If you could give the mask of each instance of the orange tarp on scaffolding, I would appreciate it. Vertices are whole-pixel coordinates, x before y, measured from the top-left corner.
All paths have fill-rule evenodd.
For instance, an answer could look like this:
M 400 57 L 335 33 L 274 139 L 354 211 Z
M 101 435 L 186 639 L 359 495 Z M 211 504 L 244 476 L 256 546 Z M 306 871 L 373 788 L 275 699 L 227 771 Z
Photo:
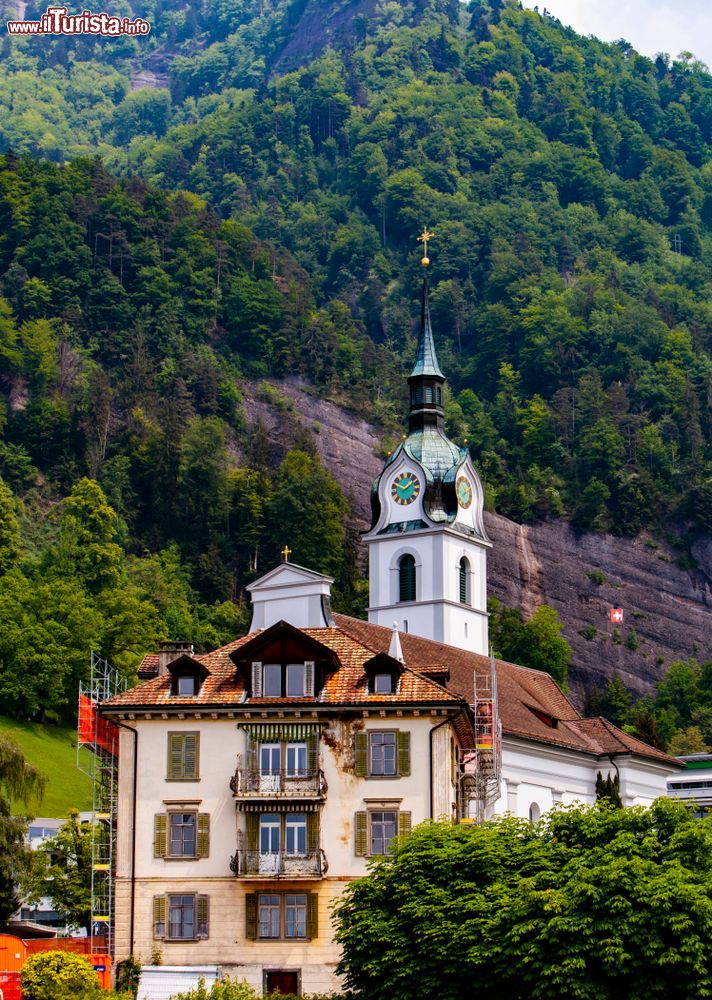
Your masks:
M 79 697 L 78 730 L 79 743 L 98 746 L 114 756 L 118 756 L 119 738 L 119 729 L 115 724 L 99 716 L 95 703 L 81 693 Z

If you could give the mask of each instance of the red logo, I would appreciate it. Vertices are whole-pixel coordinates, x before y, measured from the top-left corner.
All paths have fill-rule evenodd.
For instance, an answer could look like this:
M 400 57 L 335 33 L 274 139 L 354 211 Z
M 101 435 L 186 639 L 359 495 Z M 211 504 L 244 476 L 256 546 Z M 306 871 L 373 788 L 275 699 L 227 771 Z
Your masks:
M 624 614 L 623 609 L 619 608 L 612 608 L 609 613 L 610 621 L 616 623 L 623 623 Z

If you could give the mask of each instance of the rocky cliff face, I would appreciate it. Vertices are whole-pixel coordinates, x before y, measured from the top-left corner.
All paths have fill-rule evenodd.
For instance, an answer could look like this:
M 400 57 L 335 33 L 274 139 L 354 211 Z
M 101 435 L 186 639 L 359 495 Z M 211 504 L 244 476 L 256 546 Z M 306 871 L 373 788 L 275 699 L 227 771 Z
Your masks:
M 574 695 L 580 700 L 586 685 L 599 686 L 617 672 L 628 688 L 640 693 L 650 690 L 672 660 L 692 656 L 700 660 L 712 657 L 712 537 L 699 541 L 693 552 L 699 568 L 689 571 L 678 566 L 679 553 L 645 534 L 631 540 L 608 535 L 576 534 L 565 522 L 555 521 L 525 527 L 495 514 L 486 515 L 486 526 L 494 545 L 489 562 L 489 592 L 530 616 L 542 602 L 555 607 L 565 625 L 564 632 L 574 651 L 569 676 Z M 276 406 L 251 386 L 244 387 L 246 409 L 250 423 L 261 420 L 276 448 L 284 447 L 287 425 L 298 424 L 311 434 L 322 461 L 339 482 L 364 530 L 370 522 L 370 486 L 382 467 L 379 434 L 369 422 L 312 395 L 294 381 L 276 386 L 282 405 Z M 621 607 L 625 615 L 622 627 L 609 623 L 609 609 Z

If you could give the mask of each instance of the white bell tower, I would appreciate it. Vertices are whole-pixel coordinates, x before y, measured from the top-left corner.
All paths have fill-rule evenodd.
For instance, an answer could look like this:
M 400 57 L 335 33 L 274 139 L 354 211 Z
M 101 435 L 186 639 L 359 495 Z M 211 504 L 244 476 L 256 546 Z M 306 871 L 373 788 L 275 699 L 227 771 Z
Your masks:
M 449 441 L 444 432 L 443 392 L 445 380 L 436 357 L 430 319 L 427 278 L 424 278 L 418 356 L 408 381 L 410 393 L 409 434 L 387 461 L 372 490 L 373 523 L 364 537 L 369 549 L 370 621 L 390 628 L 397 619 L 401 630 L 485 655 L 489 653 L 487 603 L 487 550 L 492 547 L 483 523 L 484 491 L 468 452 Z

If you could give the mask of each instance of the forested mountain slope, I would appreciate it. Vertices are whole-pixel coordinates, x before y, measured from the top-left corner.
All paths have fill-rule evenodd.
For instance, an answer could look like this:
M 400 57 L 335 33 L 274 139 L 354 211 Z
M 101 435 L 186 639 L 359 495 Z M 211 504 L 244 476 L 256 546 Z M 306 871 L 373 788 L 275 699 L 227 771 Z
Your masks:
M 299 561 L 336 573 L 342 606 L 357 610 L 363 599 L 355 541 L 343 493 L 317 460 L 314 441 L 269 384 L 259 390 L 272 407 L 283 408 L 286 438 L 277 454 L 259 425 L 248 434 L 241 382 L 301 373 L 319 395 L 367 413 L 394 442 L 404 414 L 404 374 L 413 357 L 420 266 L 415 238 L 425 222 L 432 228 L 432 306 L 441 364 L 449 378 L 448 431 L 458 441 L 468 440 L 495 510 L 525 524 L 556 516 L 583 530 L 633 536 L 642 528 L 674 541 L 691 569 L 712 521 L 712 77 L 691 58 L 646 60 L 626 45 L 584 40 L 554 21 L 508 3 L 288 2 L 225 0 L 216 4 L 149 3 L 134 11 L 153 23 L 150 39 L 3 39 L 0 71 L 0 252 L 0 475 L 9 487 L 0 496 L 5 522 L 0 536 L 1 612 L 14 625 L 0 640 L 0 709 L 72 711 L 74 684 L 90 644 L 129 670 L 147 644 L 168 633 L 214 644 L 244 621 L 241 590 L 289 541 Z M 64 644 L 67 677 L 55 678 L 45 651 L 49 642 Z M 74 556 L 92 544 L 104 570 L 97 572 Z M 130 90 L 150 70 L 169 86 Z

